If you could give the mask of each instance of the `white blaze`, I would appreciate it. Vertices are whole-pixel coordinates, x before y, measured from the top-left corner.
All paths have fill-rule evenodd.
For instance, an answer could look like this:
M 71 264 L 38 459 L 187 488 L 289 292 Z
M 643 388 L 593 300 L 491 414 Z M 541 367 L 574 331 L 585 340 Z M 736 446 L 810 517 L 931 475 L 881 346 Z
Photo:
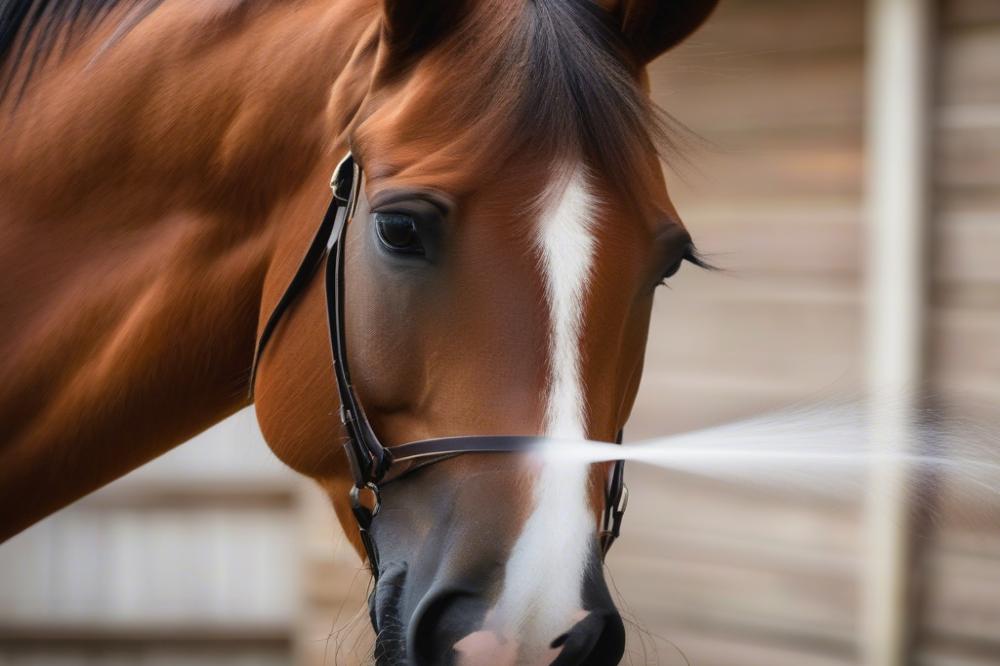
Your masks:
M 587 490 L 588 465 L 553 460 L 542 465 L 534 487 L 534 506 L 506 566 L 504 586 L 499 599 L 488 619 L 488 628 L 507 634 L 521 644 L 521 659 L 544 647 L 579 620 L 582 583 L 596 528 Z M 586 405 L 581 382 L 580 344 L 583 312 L 595 251 L 595 240 L 592 233 L 594 199 L 587 189 L 584 169 L 578 168 L 554 181 L 543 200 L 538 241 L 550 315 L 549 374 L 545 421 L 546 435 L 561 438 L 585 438 Z

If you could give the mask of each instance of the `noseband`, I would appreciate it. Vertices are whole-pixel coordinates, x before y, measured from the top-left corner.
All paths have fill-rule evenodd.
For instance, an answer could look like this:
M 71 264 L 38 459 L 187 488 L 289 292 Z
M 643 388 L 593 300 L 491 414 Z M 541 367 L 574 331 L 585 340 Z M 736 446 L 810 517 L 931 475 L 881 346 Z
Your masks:
M 471 453 L 523 453 L 544 448 L 544 441 L 534 436 L 465 436 L 428 439 L 387 447 L 382 444 L 372 427 L 351 382 L 346 345 L 344 310 L 346 232 L 358 201 L 362 176 L 360 167 L 349 152 L 336 168 L 331 183 L 333 196 L 321 223 L 292 279 L 267 320 L 258 340 L 250 378 L 250 396 L 252 400 L 258 364 L 266 346 L 284 315 L 326 258 L 325 278 L 326 308 L 334 372 L 341 406 L 339 415 L 347 433 L 344 448 L 354 482 L 350 495 L 352 510 L 357 522 L 373 576 L 378 577 L 378 551 L 369 531 L 370 526 L 380 507 L 379 487 L 417 469 L 460 454 Z M 603 558 L 619 534 L 628 496 L 623 476 L 624 462 L 620 460 L 614 463 L 606 491 L 600 539 Z M 621 442 L 620 430 L 616 442 Z

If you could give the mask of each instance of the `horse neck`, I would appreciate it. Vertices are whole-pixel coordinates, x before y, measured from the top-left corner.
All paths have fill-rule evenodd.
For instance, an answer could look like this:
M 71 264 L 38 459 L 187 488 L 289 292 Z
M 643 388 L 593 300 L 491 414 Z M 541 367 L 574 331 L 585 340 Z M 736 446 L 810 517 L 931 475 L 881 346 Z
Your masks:
M 355 46 L 372 32 L 372 13 L 346 3 L 312 0 L 289 3 L 236 3 L 221 13 L 217 4 L 178 1 L 166 3 L 107 49 L 114 26 L 96 32 L 63 60 L 39 73 L 16 108 L 0 106 L 0 155 L 6 155 L 0 175 L 0 299 L 5 325 L 0 330 L 0 541 L 63 506 L 158 455 L 247 404 L 247 385 L 265 281 L 279 281 L 277 256 L 304 247 L 325 204 L 327 180 L 344 120 L 327 110 L 350 106 L 351 100 L 331 102 L 331 94 L 364 94 L 343 82 L 342 71 L 356 61 Z

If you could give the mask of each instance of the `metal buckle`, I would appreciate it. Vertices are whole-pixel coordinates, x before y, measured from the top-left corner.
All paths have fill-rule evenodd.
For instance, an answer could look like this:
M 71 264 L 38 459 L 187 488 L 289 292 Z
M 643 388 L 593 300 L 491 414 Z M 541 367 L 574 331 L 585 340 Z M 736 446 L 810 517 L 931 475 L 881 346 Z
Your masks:
M 381 505 L 380 492 L 378 486 L 370 481 L 361 486 L 353 486 L 350 492 L 350 497 L 352 505 L 352 510 L 359 524 L 363 529 L 367 529 L 370 525 L 372 520 L 379 512 Z M 374 499 L 374 506 L 370 509 L 361 502 L 361 490 L 366 490 L 370 492 Z
M 360 169 L 353 157 L 352 153 L 348 152 L 338 164 L 333 173 L 330 184 L 334 197 L 345 210 L 345 221 L 350 219 L 353 215 L 356 207 L 360 188 Z
M 607 500 L 616 503 L 608 505 L 605 515 L 603 528 L 600 534 L 600 539 L 602 551 L 602 558 L 606 556 L 615 540 L 619 538 L 624 514 L 627 510 L 629 495 L 627 484 L 622 479 L 620 493 L 615 497 L 608 496 Z
M 354 485 L 349 493 L 352 505 L 352 510 L 358 524 L 360 536 L 365 550 L 372 575 L 377 579 L 379 571 L 379 557 L 378 550 L 369 530 L 372 520 L 380 511 L 381 501 L 378 486 L 370 481 L 362 486 Z M 362 490 L 367 490 L 372 493 L 374 500 L 374 506 L 370 509 L 362 503 L 360 495 Z
M 617 506 L 615 510 L 615 514 L 619 523 L 627 509 L 629 496 L 628 486 L 623 481 L 622 486 L 622 492 Z

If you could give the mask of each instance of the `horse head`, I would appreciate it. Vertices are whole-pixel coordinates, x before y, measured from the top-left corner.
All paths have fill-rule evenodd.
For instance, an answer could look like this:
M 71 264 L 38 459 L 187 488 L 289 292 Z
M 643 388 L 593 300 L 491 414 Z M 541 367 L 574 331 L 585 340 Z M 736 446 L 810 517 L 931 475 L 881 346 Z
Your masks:
M 654 291 L 686 261 L 698 262 L 694 247 L 668 196 L 656 149 L 664 134 L 646 91 L 645 65 L 699 26 L 715 2 L 701 0 L 584 2 L 576 0 L 497 1 L 385 0 L 371 18 L 334 88 L 327 115 L 364 176 L 342 237 L 344 337 L 351 382 L 371 429 L 387 447 L 442 436 L 528 435 L 564 439 L 613 441 L 626 424 L 639 384 Z M 582 465 L 521 455 L 455 455 L 410 472 L 380 489 L 379 510 L 366 534 L 379 552 L 370 604 L 380 657 L 426 663 L 613 663 L 622 656 L 625 631 L 603 577 L 600 531 L 611 465 Z M 348 497 L 356 481 L 342 452 L 343 435 L 328 354 L 317 354 L 327 333 L 314 284 L 256 380 L 258 417 L 271 446 L 283 460 L 324 485 L 347 532 L 363 553 Z

